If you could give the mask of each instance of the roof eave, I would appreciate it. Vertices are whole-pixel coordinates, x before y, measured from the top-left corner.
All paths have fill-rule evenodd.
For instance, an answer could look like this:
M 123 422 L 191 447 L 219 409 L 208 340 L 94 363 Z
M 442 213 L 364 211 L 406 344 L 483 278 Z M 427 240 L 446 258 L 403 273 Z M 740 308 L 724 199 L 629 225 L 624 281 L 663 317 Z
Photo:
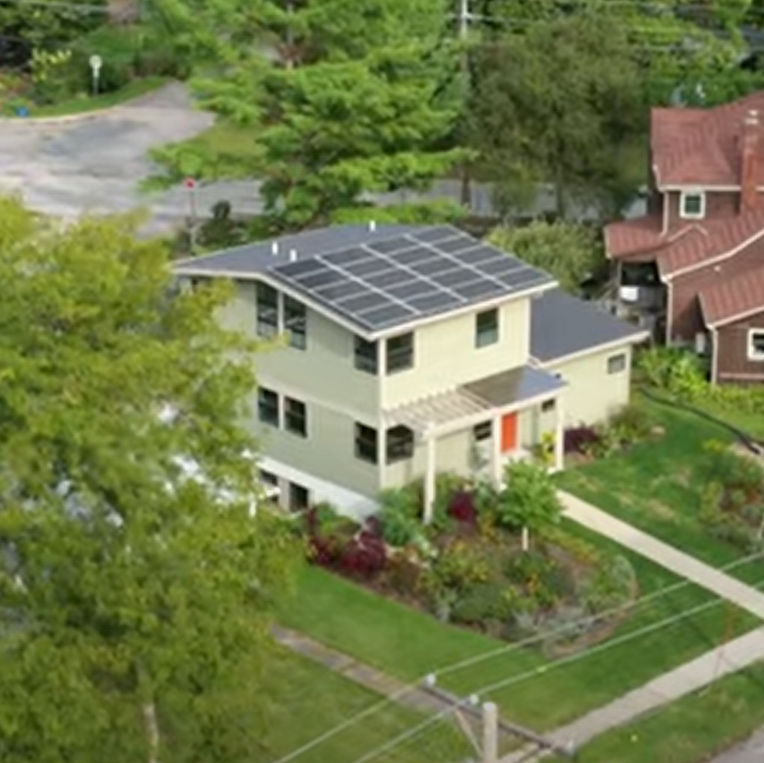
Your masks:
M 609 342 L 599 343 L 578 351 L 546 360 L 533 356 L 533 361 L 538 364 L 541 369 L 545 370 L 552 365 L 570 362 L 600 352 L 604 352 L 628 345 L 634 345 L 650 339 L 650 332 L 645 330 L 641 330 Z

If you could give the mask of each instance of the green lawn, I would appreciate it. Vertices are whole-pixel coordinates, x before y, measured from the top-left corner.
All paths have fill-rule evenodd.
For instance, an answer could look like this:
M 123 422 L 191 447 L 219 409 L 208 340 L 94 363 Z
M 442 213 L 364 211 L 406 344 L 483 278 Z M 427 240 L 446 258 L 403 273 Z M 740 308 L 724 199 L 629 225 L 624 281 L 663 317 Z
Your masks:
M 664 405 L 642 402 L 666 430 L 666 436 L 660 440 L 641 444 L 624 453 L 561 473 L 557 478 L 560 487 L 716 567 L 724 566 L 747 554 L 732 545 L 713 538 L 698 518 L 700 495 L 706 483 L 701 467 L 702 445 L 710 439 L 732 442 L 732 435 L 726 430 L 694 414 Z M 730 574 L 749 584 L 764 580 L 764 561 L 730 570 Z
M 310 742 L 358 713 L 379 703 L 381 698 L 345 678 L 300 657 L 285 653 L 281 658 L 273 661 L 265 677 L 266 692 L 268 699 L 265 721 L 267 732 L 261 740 L 263 750 L 252 763 L 270 763 Z M 389 702 L 375 712 L 295 758 L 293 763 L 353 763 L 371 749 L 384 744 L 417 725 L 428 717 Z M 466 741 L 452 726 L 437 721 L 410 742 L 380 757 L 386 763 L 417 763 L 429 759 L 452 763 L 460 763 L 470 754 Z
M 643 763 L 648 760 L 675 763 L 700 763 L 748 736 L 764 723 L 764 665 L 758 665 L 744 671 L 725 677 L 707 689 L 679 700 L 660 710 L 620 729 L 603 734 L 581 749 L 579 760 L 583 763 Z
M 28 106 L 29 116 L 33 118 L 52 117 L 86 113 L 116 106 L 155 90 L 167 82 L 167 78 L 157 77 L 148 77 L 136 80 L 119 90 L 114 92 L 96 96 L 83 96 L 67 100 L 57 104 L 42 106 Z M 9 116 L 15 116 L 15 111 L 11 108 L 10 103 L 0 108 L 0 113 Z
M 756 626 L 755 618 L 727 603 L 720 604 L 657 630 L 555 667 L 538 650 L 529 648 L 513 650 L 443 676 L 441 684 L 463 696 L 505 679 L 517 681 L 489 696 L 501 705 L 504 716 L 542 731 L 566 723 L 727 640 Z M 280 615 L 281 622 L 395 676 L 412 681 L 449 664 L 497 650 L 506 644 L 470 631 L 440 623 L 432 617 L 373 594 L 338 577 L 316 568 L 305 568 L 296 596 Z M 688 584 L 635 609 L 610 636 L 616 639 L 714 599 L 709 593 Z M 675 576 L 627 552 L 639 575 L 642 596 L 679 582 Z M 577 527 L 569 526 L 570 531 L 585 536 Z

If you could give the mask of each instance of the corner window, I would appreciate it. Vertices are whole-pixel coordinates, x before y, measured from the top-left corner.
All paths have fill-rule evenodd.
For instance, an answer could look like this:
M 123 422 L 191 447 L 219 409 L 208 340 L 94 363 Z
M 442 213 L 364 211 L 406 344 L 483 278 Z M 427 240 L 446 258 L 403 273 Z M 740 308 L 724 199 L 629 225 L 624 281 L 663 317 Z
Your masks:
M 292 512 L 298 512 L 306 510 L 309 508 L 310 500 L 310 491 L 305 487 L 297 483 L 289 482 L 289 510 Z
M 378 450 L 377 433 L 376 429 L 357 423 L 355 426 L 355 454 L 358 459 L 374 464 L 378 464 Z
M 405 426 L 400 425 L 388 429 L 386 433 L 386 460 L 388 464 L 394 463 L 403 460 L 409 459 L 413 456 L 414 448 L 414 434 L 412 430 Z
M 284 428 L 291 433 L 303 437 L 307 437 L 307 411 L 305 403 L 288 397 L 284 397 Z
M 391 374 L 412 368 L 414 364 L 414 337 L 413 333 L 407 333 L 399 336 L 388 338 L 386 344 L 387 373 Z
M 491 439 L 492 435 L 492 425 L 491 421 L 486 421 L 474 426 L 473 429 L 473 437 L 475 441 L 479 442 Z
M 305 305 L 285 295 L 284 300 L 284 329 L 289 332 L 289 343 L 291 347 L 302 350 L 306 349 L 307 345 L 306 322 L 306 309 Z
M 354 362 L 355 368 L 364 372 L 374 375 L 378 373 L 378 342 L 370 342 L 356 335 L 354 349 Z
M 499 338 L 499 322 L 498 309 L 492 309 L 476 314 L 475 339 L 475 346 L 479 348 L 493 344 L 497 342 Z
M 277 290 L 266 284 L 258 283 L 256 289 L 256 327 L 257 335 L 266 338 L 271 338 L 277 335 L 279 330 L 278 318 L 279 308 L 279 296 Z
M 611 356 L 607 361 L 607 373 L 611 375 L 617 374 L 623 372 L 626 368 L 626 354 L 618 354 L 620 355 Z
M 556 404 L 555 399 L 551 399 L 544 401 L 541 405 L 541 410 L 543 413 L 550 412 L 555 410 Z
M 280 424 L 279 399 L 278 394 L 271 390 L 264 388 L 259 388 L 258 393 L 258 417 L 260 422 L 272 426 L 278 427 Z
M 764 361 L 764 330 L 751 330 L 748 334 L 748 359 L 754 361 Z
M 683 192 L 680 196 L 680 217 L 687 219 L 702 219 L 705 215 L 705 194 L 701 192 Z

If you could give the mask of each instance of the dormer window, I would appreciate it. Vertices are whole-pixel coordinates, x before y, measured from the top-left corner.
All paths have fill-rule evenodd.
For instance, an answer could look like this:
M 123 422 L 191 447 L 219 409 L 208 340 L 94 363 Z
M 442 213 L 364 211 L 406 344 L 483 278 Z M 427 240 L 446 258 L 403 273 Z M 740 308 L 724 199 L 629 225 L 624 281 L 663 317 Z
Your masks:
M 689 191 L 687 192 L 682 192 L 680 196 L 680 216 L 685 219 L 702 219 L 705 215 L 705 194 L 700 191 Z

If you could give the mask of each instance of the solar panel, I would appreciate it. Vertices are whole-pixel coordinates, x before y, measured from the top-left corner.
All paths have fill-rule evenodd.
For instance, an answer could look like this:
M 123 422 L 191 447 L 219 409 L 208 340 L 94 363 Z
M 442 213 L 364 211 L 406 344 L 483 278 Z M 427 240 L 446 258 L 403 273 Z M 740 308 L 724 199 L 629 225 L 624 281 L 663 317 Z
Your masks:
M 442 251 L 451 254 L 462 252 L 469 249 L 475 248 L 480 245 L 473 238 L 466 236 L 459 236 L 461 237 L 450 239 L 437 243 L 436 247 L 438 251 Z
M 450 288 L 455 285 L 463 283 L 477 276 L 471 272 L 465 273 L 464 268 L 457 268 L 434 274 L 429 276 L 430 280 L 445 288 Z
M 410 320 L 417 317 L 415 313 L 401 305 L 392 302 L 392 304 L 363 313 L 360 317 L 363 323 L 373 329 L 380 329 L 389 326 L 393 326 L 404 320 Z
M 315 295 L 328 302 L 333 302 L 363 293 L 368 293 L 368 288 L 363 282 L 346 280 L 341 283 L 334 284 L 316 289 L 313 292 Z
M 486 246 L 480 246 L 464 254 L 461 258 L 464 262 L 474 266 L 484 263 L 496 260 L 508 260 L 512 257 L 497 249 Z
M 478 269 L 482 272 L 492 276 L 503 275 L 515 272 L 527 270 L 527 266 L 520 262 L 512 258 L 505 256 L 505 257 L 484 263 L 480 264 Z
M 429 228 L 423 231 L 410 234 L 412 238 L 425 243 L 433 243 L 457 236 L 459 232 L 451 226 L 438 226 L 433 228 Z
M 406 302 L 418 311 L 423 313 L 427 313 L 450 307 L 455 307 L 463 304 L 458 296 L 442 291 L 437 291 L 427 295 L 412 298 Z
M 501 284 L 487 279 L 480 278 L 452 287 L 452 290 L 457 294 L 467 299 L 472 300 L 480 298 L 488 298 L 492 296 L 498 296 L 507 291 Z
M 354 262 L 368 258 L 368 252 L 362 248 L 358 247 L 354 247 L 321 256 L 321 260 L 335 267 L 343 267 Z
M 423 247 L 418 247 L 407 251 L 401 252 L 391 256 L 391 260 L 396 263 L 409 267 L 422 262 L 442 262 L 443 258 L 431 250 Z
M 518 288 L 529 287 L 535 284 L 541 284 L 548 280 L 545 274 L 531 268 L 527 268 L 496 277 L 504 284 L 512 288 Z
M 354 276 L 364 278 L 375 273 L 380 273 L 384 272 L 390 268 L 390 264 L 384 260 L 376 257 L 369 257 L 366 259 L 360 260 L 356 262 L 345 265 L 342 269 L 350 273 Z
M 332 285 L 343 284 L 349 279 L 340 272 L 325 267 L 323 269 L 298 278 L 286 279 L 292 281 L 301 287 L 307 289 L 312 290 Z M 279 270 L 275 272 L 279 275 Z
M 409 275 L 409 282 L 400 285 L 387 288 L 385 291 L 397 299 L 407 302 L 413 297 L 425 295 L 437 292 L 437 288 L 425 281 L 417 279 L 413 280 Z
M 326 268 L 319 260 L 311 258 L 305 260 L 301 260 L 278 266 L 278 272 L 292 277 L 297 277 L 311 273 L 318 272 Z
M 417 243 L 406 237 L 396 237 L 366 244 L 366 248 L 372 251 L 387 254 L 406 249 L 415 247 Z
M 346 299 L 340 299 L 334 304 L 337 308 L 350 314 L 361 314 L 376 308 L 382 307 L 391 304 L 391 300 L 384 296 L 371 291 L 368 291 Z
M 407 271 L 391 267 L 387 271 L 369 276 L 365 280 L 375 288 L 387 290 L 390 287 L 411 282 L 413 275 Z

